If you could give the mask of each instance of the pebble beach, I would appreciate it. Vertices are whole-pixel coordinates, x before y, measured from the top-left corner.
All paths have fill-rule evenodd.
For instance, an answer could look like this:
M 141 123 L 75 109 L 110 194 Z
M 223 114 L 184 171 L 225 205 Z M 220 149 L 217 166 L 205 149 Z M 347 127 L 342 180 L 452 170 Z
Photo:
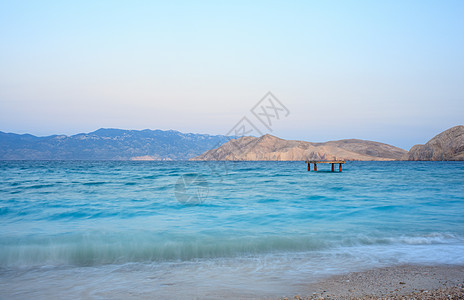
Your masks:
M 403 265 L 393 267 L 379 268 L 361 272 L 355 272 L 331 277 L 308 285 L 308 291 L 307 295 L 296 295 L 282 299 L 464 299 L 464 266 L 449 265 L 429 266 Z

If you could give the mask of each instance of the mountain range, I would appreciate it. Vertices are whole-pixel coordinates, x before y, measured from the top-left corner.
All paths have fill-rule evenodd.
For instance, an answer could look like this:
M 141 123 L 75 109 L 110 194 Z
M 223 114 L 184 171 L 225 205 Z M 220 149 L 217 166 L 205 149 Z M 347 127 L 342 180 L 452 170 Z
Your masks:
M 159 130 L 134 130 L 106 129 L 102 128 L 90 133 L 82 133 L 70 136 L 62 135 L 55 135 L 44 137 L 39 137 L 28 134 L 17 134 L 0 132 L 0 160 L 6 160 L 187 160 L 221 144 L 229 140 L 226 136 L 218 135 L 183 133 L 172 130 L 165 131 Z
M 349 139 L 320 143 L 292 140 L 286 140 L 267 134 L 260 137 L 247 136 L 235 139 L 222 135 L 216 135 L 185 133 L 172 130 L 142 130 L 100 129 L 93 132 L 73 135 L 55 135 L 42 137 L 26 134 L 5 133 L 0 131 L 0 160 L 190 160 L 331 160 L 335 159 L 384 161 L 389 160 L 464 160 L 464 126 L 460 125 L 449 129 L 437 135 L 425 144 L 413 146 L 409 152 L 405 150 L 386 144 L 367 140 Z

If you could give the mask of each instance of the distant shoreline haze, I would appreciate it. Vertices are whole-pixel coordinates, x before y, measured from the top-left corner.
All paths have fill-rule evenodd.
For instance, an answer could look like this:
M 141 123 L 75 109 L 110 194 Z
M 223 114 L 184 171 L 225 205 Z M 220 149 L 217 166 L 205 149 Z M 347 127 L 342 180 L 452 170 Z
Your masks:
M 464 126 L 459 125 L 442 132 L 423 145 L 415 145 L 409 151 L 383 143 L 356 139 L 349 139 L 319 143 L 281 139 L 268 134 L 258 137 L 247 136 L 236 139 L 222 135 L 183 133 L 173 130 L 130 130 L 102 128 L 89 133 L 81 133 L 69 136 L 65 135 L 55 135 L 39 137 L 29 134 L 20 134 L 0 132 L 0 160 L 128 160 L 145 161 L 156 160 L 160 161 L 179 160 L 271 160 L 297 161 L 308 159 L 337 159 L 369 161 L 374 160 L 464 160 Z

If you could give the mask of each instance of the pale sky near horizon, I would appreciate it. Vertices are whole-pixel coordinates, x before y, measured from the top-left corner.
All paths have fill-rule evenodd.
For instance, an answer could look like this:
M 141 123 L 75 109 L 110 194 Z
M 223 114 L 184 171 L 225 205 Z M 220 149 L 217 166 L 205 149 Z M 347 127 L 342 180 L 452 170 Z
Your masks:
M 184 132 L 225 134 L 244 116 L 250 116 L 250 109 L 270 90 L 290 111 L 289 116 L 274 122 L 271 134 L 284 138 L 317 142 L 345 138 L 359 138 L 384 142 L 406 149 L 417 143 L 423 143 L 445 129 L 464 123 L 464 1 L 162 1 L 0 1 L 0 131 L 40 135 L 69 134 L 93 131 L 102 127 L 129 129 L 174 129 Z

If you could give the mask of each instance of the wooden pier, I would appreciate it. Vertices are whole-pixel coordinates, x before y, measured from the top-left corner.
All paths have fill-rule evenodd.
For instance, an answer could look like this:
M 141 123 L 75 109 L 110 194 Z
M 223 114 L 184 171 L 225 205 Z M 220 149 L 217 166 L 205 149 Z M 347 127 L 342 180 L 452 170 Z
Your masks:
M 314 171 L 317 171 L 317 164 L 322 163 L 330 163 L 331 165 L 331 171 L 334 172 L 335 170 L 335 164 L 339 164 L 339 172 L 342 172 L 342 164 L 346 163 L 345 162 L 344 160 L 331 160 L 333 161 L 326 160 L 328 161 L 320 160 L 311 160 L 309 161 L 305 161 L 306 164 L 307 162 L 307 170 L 310 171 L 311 171 L 311 164 L 314 164 Z

